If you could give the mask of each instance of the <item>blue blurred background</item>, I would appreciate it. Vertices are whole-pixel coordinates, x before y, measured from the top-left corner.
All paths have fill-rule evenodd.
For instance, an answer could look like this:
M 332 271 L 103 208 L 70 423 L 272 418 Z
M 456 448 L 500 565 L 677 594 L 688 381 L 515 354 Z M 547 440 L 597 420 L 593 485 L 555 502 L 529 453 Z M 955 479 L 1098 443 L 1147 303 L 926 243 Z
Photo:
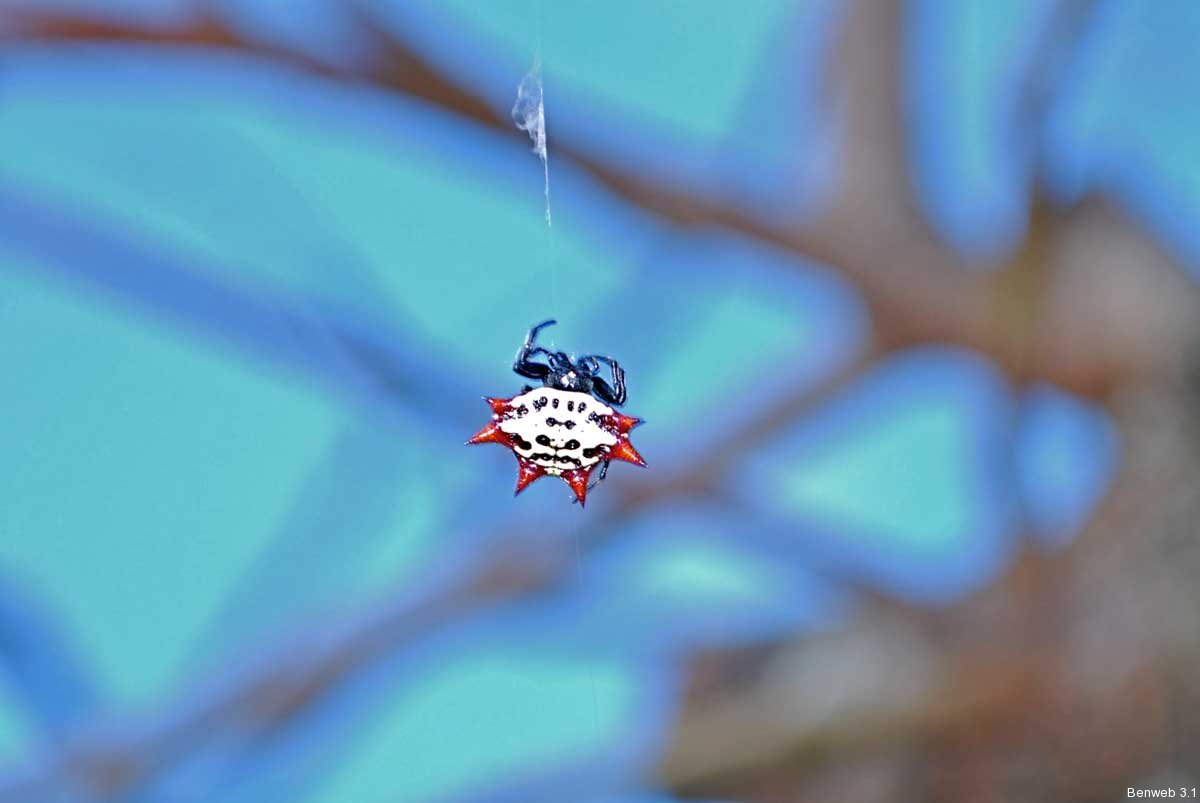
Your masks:
M 990 624 L 953 629 L 979 606 L 1012 612 L 994 640 L 1019 655 L 1047 600 L 1013 602 L 1022 587 L 1051 588 L 1089 554 L 1079 539 L 1101 516 L 1131 446 L 1114 402 L 1171 374 L 1154 355 L 1182 353 L 1189 329 L 1141 325 L 1189 317 L 1151 304 L 1191 304 L 1200 203 L 1194 50 L 1197 4 L 1013 0 L 650 2 L 247 0 L 2 0 L 0 8 L 0 455 L 0 796 L 25 801 L 598 801 L 873 799 L 1115 799 L 1157 772 L 1185 772 L 1170 751 L 1142 755 L 1117 743 L 1098 792 L 1040 763 L 1004 758 L 1038 728 L 959 709 L 953 750 L 929 734 L 945 711 L 905 716 L 956 664 L 964 640 L 992 641 Z M 515 462 L 500 449 L 461 447 L 489 413 L 479 398 L 519 391 L 510 359 L 531 324 L 555 316 L 547 346 L 616 356 L 629 374 L 628 412 L 648 420 L 632 438 L 650 468 L 618 464 L 580 511 L 561 482 L 543 479 L 514 501 Z M 1098 196 L 1174 271 L 1168 280 L 1125 255 L 1114 288 L 1093 306 L 1081 288 L 1110 280 L 1070 255 L 1120 251 L 1072 222 Z M 509 117 L 518 84 L 538 61 L 544 86 L 552 226 L 544 220 L 543 167 Z M 1134 340 L 1128 348 L 1091 340 L 1076 320 Z M 945 765 L 987 766 L 1005 769 L 946 781 Z M 1140 308 L 1113 310 L 1132 285 Z M 1004 685 L 998 709 L 1026 694 Z M 746 755 L 718 747 L 736 732 Z

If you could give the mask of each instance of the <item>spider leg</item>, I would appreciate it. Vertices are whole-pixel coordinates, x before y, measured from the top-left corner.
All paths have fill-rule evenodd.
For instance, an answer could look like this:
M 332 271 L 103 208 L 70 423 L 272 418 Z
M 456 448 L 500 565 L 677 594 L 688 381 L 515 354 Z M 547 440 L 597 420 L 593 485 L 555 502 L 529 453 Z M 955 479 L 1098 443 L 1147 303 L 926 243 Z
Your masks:
M 598 484 L 606 478 L 607 472 L 611 461 L 604 461 L 601 465 L 598 475 L 588 486 L 587 490 L 590 491 L 595 488 Z M 578 505 L 578 499 L 574 499 L 573 503 Z
M 525 377 L 538 380 L 544 380 L 550 373 L 550 366 L 533 361 L 533 357 L 539 354 L 552 355 L 545 349 L 534 345 L 539 331 L 544 328 L 555 324 L 556 320 L 550 319 L 536 325 L 530 329 L 522 346 L 514 359 L 513 368 L 514 372 Z
M 627 394 L 624 371 L 616 360 L 602 355 L 587 355 L 579 361 L 587 360 L 603 362 L 609 366 L 612 372 L 613 385 L 598 376 L 593 381 L 593 386 L 596 393 L 602 400 L 612 405 L 619 406 L 625 403 Z
M 514 372 L 521 376 L 540 381 L 545 379 L 549 373 L 550 369 L 546 365 L 534 362 L 528 359 L 518 358 L 514 363 L 513 368 Z
M 528 333 L 527 340 L 530 344 L 534 341 L 539 331 L 550 326 L 555 325 L 557 323 L 556 319 L 548 319 L 531 328 L 530 332 Z
M 604 461 L 601 465 L 600 470 L 597 475 L 588 486 L 589 491 L 593 489 L 605 479 L 610 464 L 609 461 Z

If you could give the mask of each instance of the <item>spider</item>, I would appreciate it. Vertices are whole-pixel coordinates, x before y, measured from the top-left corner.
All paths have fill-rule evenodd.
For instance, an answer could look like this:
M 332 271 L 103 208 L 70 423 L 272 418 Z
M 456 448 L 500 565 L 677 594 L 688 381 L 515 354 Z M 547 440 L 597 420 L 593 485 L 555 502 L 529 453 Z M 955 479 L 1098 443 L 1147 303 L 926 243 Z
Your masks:
M 466 443 L 498 443 L 511 449 L 518 459 L 517 494 L 535 480 L 546 475 L 562 477 L 571 488 L 580 506 L 585 505 L 587 492 L 605 478 L 612 460 L 621 460 L 645 467 L 645 462 L 629 442 L 628 432 L 642 421 L 612 409 L 625 403 L 627 395 L 624 371 L 617 361 L 608 356 L 589 354 L 573 359 L 563 351 L 551 351 L 535 344 L 539 331 L 556 323 L 553 319 L 532 326 L 514 360 L 513 369 L 518 375 L 542 382 L 540 389 L 526 385 L 518 395 L 508 399 L 484 397 L 493 412 L 492 421 Z M 611 381 L 599 375 L 602 363 L 610 369 Z M 545 363 L 534 360 L 541 354 L 547 358 Z M 590 482 L 593 473 L 599 467 L 595 482 Z
M 552 352 L 542 347 L 534 345 L 539 331 L 557 323 L 553 318 L 531 328 L 514 361 L 513 369 L 518 375 L 541 381 L 545 387 L 554 387 L 569 391 L 590 394 L 609 405 L 620 406 L 625 403 L 627 395 L 624 372 L 619 363 L 610 357 L 599 355 L 586 355 L 573 360 L 564 351 Z M 601 362 L 610 367 L 612 377 L 612 384 L 597 375 Z M 533 357 L 539 354 L 546 354 L 549 365 L 535 362 Z

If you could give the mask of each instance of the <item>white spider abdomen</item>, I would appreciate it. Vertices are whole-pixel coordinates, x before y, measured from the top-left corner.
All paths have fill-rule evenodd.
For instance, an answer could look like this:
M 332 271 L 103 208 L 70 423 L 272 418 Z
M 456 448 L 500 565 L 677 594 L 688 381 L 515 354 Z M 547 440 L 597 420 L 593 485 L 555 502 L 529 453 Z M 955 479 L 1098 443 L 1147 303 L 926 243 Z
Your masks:
M 605 456 L 618 442 L 617 436 L 604 425 L 605 419 L 615 413 L 613 409 L 586 393 L 544 387 L 528 391 L 508 400 L 507 409 L 499 418 L 499 428 L 512 439 L 512 448 L 520 456 L 543 468 L 548 475 L 560 476 L 563 472 L 593 466 L 603 460 Z

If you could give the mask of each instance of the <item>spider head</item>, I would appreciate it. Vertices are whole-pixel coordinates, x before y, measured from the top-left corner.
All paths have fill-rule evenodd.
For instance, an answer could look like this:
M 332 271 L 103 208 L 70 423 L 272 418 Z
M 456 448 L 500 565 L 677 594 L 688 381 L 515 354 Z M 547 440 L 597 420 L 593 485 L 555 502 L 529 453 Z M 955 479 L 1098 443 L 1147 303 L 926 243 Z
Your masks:
M 565 352 L 558 352 L 550 355 L 549 360 L 550 371 L 545 380 L 545 385 L 571 391 L 591 393 L 593 388 L 593 380 L 595 372 L 598 367 L 594 359 L 586 358 L 577 362 L 573 361 Z

